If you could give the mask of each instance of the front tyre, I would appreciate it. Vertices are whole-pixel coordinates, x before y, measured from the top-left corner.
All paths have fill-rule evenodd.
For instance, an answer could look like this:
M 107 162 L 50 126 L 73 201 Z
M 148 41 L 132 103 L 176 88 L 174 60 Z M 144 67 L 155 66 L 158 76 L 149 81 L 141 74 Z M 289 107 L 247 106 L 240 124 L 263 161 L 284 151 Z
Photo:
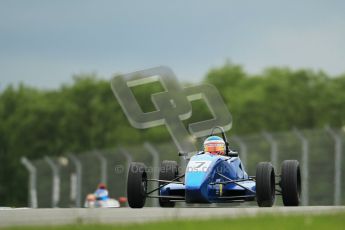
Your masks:
M 131 208 L 141 208 L 145 205 L 146 197 L 147 185 L 147 181 L 146 166 L 142 163 L 136 162 L 132 162 L 130 165 L 128 174 L 127 189 L 127 193 L 128 203 Z
M 274 203 L 275 199 L 275 174 L 274 169 L 271 163 L 267 162 L 261 162 L 257 165 L 256 172 L 256 197 L 257 203 L 259 207 L 272 207 Z
M 284 160 L 281 166 L 281 180 L 280 184 L 282 191 L 282 197 L 284 206 L 298 206 L 300 202 L 301 188 L 301 177 L 299 163 L 297 160 Z

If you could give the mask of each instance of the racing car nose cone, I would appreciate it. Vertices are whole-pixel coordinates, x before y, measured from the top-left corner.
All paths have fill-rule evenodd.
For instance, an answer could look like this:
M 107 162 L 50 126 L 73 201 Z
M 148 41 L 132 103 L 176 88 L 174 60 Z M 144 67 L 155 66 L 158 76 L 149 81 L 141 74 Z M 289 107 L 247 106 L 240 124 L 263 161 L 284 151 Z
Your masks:
M 189 203 L 203 203 L 208 202 L 207 197 L 207 184 L 205 181 L 206 173 L 200 172 L 188 172 L 186 176 L 186 182 L 185 180 L 186 185 L 185 190 L 185 194 L 186 202 Z
M 212 166 L 216 162 L 218 158 L 212 155 L 206 154 L 198 155 L 192 157 L 189 162 L 186 169 L 185 180 L 185 198 L 187 203 L 208 203 L 208 183 Z

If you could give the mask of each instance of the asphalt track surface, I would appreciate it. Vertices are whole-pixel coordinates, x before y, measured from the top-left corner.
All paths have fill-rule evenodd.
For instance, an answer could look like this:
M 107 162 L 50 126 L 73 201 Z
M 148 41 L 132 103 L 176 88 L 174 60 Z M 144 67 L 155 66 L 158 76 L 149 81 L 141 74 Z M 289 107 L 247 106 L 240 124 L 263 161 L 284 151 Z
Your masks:
M 345 206 L 306 206 L 304 207 L 278 207 L 268 208 L 246 207 L 206 208 L 149 208 L 137 209 L 123 208 L 101 209 L 69 208 L 41 209 L 0 209 L 0 227 L 27 225 L 54 225 L 77 224 L 99 224 L 134 223 L 181 219 L 199 219 L 222 218 L 232 218 L 253 216 L 265 214 L 280 214 L 284 215 L 299 214 L 317 214 L 328 213 L 345 212 Z

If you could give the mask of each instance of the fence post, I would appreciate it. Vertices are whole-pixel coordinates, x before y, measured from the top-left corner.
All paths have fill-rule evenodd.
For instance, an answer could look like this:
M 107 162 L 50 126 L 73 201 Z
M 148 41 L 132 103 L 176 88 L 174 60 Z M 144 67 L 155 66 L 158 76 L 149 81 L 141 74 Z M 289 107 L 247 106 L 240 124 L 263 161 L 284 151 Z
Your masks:
M 71 184 L 71 185 L 76 186 L 75 189 L 76 195 L 75 199 L 75 203 L 76 207 L 81 207 L 82 183 L 82 165 L 79 159 L 73 154 L 69 154 L 68 156 L 71 160 L 75 166 L 76 172 L 76 184 L 72 183 Z M 73 191 L 73 189 L 70 190 Z
M 50 157 L 46 156 L 45 155 L 45 160 L 48 164 L 50 167 L 52 171 L 52 207 L 54 208 L 58 207 L 58 205 L 60 197 L 60 180 L 59 169 L 58 167 Z
M 243 139 L 238 136 L 233 136 L 233 140 L 239 144 L 240 150 L 241 161 L 242 161 L 245 166 L 247 162 L 247 146 L 243 140 Z
M 270 145 L 271 149 L 270 158 L 272 159 L 270 159 L 272 163 L 275 168 L 278 166 L 278 145 L 277 141 L 273 138 L 272 134 L 265 131 L 263 131 L 262 134 L 266 140 Z
M 100 181 L 105 184 L 107 184 L 107 161 L 105 157 L 98 151 L 94 151 L 94 153 L 97 157 L 99 159 L 101 168 L 100 171 L 101 169 L 100 176 L 101 174 L 100 178 Z
M 331 135 L 334 140 L 335 147 L 334 168 L 334 205 L 341 205 L 341 170 L 342 158 L 341 160 L 342 154 L 342 140 L 339 134 L 338 134 L 333 130 L 330 127 L 326 126 L 326 131 Z
M 293 131 L 294 133 L 301 142 L 302 146 L 302 167 L 301 172 L 302 170 L 302 205 L 307 206 L 309 203 L 309 143 L 308 139 L 304 136 L 302 132 L 296 128 L 294 128 Z
M 157 149 L 150 143 L 145 141 L 144 146 L 146 149 L 151 155 L 153 159 L 152 166 L 153 164 L 153 173 L 152 175 L 154 179 L 158 179 L 159 175 L 159 153 Z M 158 207 L 158 199 L 152 199 L 152 204 L 154 207 Z M 154 189 L 158 184 L 151 183 L 152 185 L 152 189 Z M 158 192 L 157 190 L 156 194 Z
M 128 150 L 125 149 L 121 147 L 119 149 L 120 154 L 122 154 L 126 159 L 126 170 L 124 170 L 125 177 L 124 175 L 125 183 L 125 194 L 127 194 L 127 185 L 128 177 L 128 173 L 130 166 L 131 162 L 133 161 L 132 157 L 128 151 Z
M 22 157 L 21 159 L 21 163 L 25 166 L 29 173 L 29 202 L 28 206 L 32 208 L 36 208 L 38 207 L 37 192 L 37 172 L 36 168 L 26 157 Z

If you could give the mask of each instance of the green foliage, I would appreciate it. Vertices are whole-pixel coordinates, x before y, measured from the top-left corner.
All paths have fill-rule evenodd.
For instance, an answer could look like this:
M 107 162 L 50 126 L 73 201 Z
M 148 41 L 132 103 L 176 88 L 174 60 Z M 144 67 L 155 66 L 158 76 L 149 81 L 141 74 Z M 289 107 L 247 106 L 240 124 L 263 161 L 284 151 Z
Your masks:
M 258 132 L 264 129 L 272 131 L 278 131 L 290 129 L 293 127 L 306 128 L 311 128 L 322 127 L 327 124 L 339 127 L 345 125 L 344 118 L 345 113 L 343 105 L 345 101 L 344 85 L 345 79 L 345 75 L 336 78 L 328 76 L 322 72 L 317 72 L 309 70 L 292 70 L 288 68 L 268 68 L 259 75 L 254 75 L 246 74 L 240 66 L 228 63 L 221 67 L 210 70 L 205 79 L 205 81 L 215 85 L 220 90 L 229 109 L 233 116 L 233 132 L 238 134 Z
M 156 229 L 175 230 L 177 225 L 181 229 L 191 230 L 198 229 L 196 230 L 211 229 L 226 229 L 231 227 L 231 229 L 261 229 L 265 230 L 270 229 L 279 229 L 283 230 L 288 229 L 304 229 L 308 230 L 336 229 L 343 229 L 343 219 L 345 216 L 344 212 L 339 212 L 341 213 L 310 215 L 311 214 L 298 215 L 266 214 L 268 215 L 251 216 L 223 219 L 218 218 L 197 220 L 177 220 L 163 221 L 147 223 L 102 225 L 100 224 L 79 224 L 63 226 L 56 226 L 14 227 L 8 228 L 14 230 L 22 229 L 27 230 L 39 230 L 43 229 L 60 230 L 91 230 L 95 229 L 104 230 L 113 230 L 117 229 L 122 230 L 129 230 L 133 229 L 138 230 L 147 230 Z
M 20 157 L 38 158 L 47 155 L 59 155 L 68 152 L 80 152 L 93 149 L 104 149 L 113 147 L 119 144 L 130 145 L 149 140 L 153 142 L 161 142 L 170 140 L 170 136 L 164 126 L 143 130 L 138 130 L 130 126 L 111 90 L 109 81 L 97 79 L 96 75 L 83 75 L 74 77 L 73 85 L 65 85 L 56 90 L 40 90 L 22 85 L 16 87 L 8 86 L 0 95 L 0 205 L 25 205 L 26 195 L 26 172 L 20 164 Z M 228 63 L 218 68 L 211 69 L 203 80 L 214 85 L 219 89 L 233 117 L 233 133 L 239 134 L 254 133 L 262 130 L 277 131 L 290 129 L 295 126 L 301 128 L 311 128 L 322 127 L 326 124 L 339 127 L 345 125 L 345 91 L 345 75 L 337 77 L 331 77 L 324 73 L 307 70 L 293 70 L 286 68 L 270 68 L 257 75 L 251 75 L 245 72 L 241 66 Z M 155 109 L 150 99 L 152 93 L 159 92 L 163 89 L 161 85 L 156 83 L 152 83 L 145 86 L 134 87 L 133 91 L 143 111 L 151 111 Z M 185 124 L 210 118 L 210 113 L 203 102 L 197 101 L 192 104 L 194 113 L 190 119 L 184 122 Z

